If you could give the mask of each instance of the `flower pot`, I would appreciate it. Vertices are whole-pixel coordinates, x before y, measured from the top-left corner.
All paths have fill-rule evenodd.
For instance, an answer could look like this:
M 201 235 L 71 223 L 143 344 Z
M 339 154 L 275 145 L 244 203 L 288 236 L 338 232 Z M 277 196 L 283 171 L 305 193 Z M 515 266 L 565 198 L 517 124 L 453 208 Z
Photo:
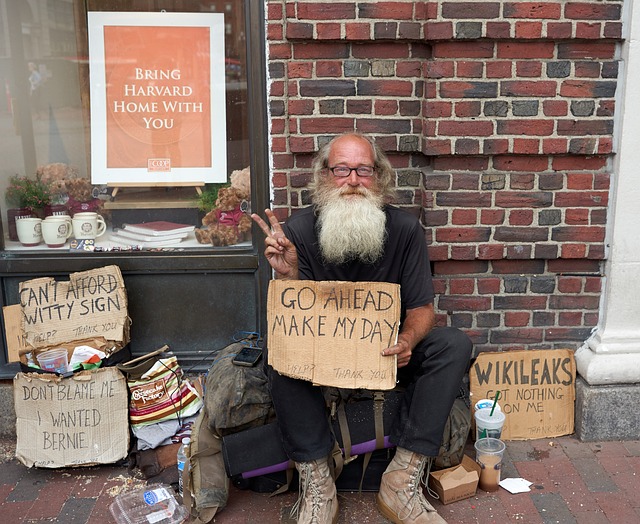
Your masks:
M 7 210 L 8 231 L 9 235 L 9 239 L 12 241 L 18 241 L 18 238 L 16 226 L 16 220 L 22 218 L 34 217 L 35 215 L 30 208 L 26 207 L 21 208 L 12 208 Z

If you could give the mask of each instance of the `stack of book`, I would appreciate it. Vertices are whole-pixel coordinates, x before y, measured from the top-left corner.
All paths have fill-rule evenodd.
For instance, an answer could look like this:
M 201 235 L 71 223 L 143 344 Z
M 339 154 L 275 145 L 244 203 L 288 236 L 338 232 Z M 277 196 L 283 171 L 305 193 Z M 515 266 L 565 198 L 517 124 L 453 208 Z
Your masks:
M 146 247 L 158 247 L 175 244 L 180 242 L 196 229 L 194 225 L 181 224 L 165 221 L 153 221 L 144 223 L 132 224 L 126 224 L 111 235 L 111 240 L 119 243 L 128 244 L 137 244 Z

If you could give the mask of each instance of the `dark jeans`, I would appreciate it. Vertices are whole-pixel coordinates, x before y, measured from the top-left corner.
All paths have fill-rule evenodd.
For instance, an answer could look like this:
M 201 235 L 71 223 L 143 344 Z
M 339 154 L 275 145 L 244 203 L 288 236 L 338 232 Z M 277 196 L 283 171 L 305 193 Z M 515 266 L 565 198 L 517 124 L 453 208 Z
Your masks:
M 408 450 L 428 456 L 437 456 L 441 445 L 445 424 L 470 361 L 472 344 L 466 334 L 456 328 L 445 327 L 433 329 L 425 339 L 415 347 L 409 365 L 398 370 L 398 382 L 406 388 L 403 401 L 394 421 L 390 437 L 391 442 Z M 284 376 L 267 366 L 271 393 L 286 453 L 294 462 L 306 462 L 327 456 L 334 445 L 322 388 L 309 382 Z

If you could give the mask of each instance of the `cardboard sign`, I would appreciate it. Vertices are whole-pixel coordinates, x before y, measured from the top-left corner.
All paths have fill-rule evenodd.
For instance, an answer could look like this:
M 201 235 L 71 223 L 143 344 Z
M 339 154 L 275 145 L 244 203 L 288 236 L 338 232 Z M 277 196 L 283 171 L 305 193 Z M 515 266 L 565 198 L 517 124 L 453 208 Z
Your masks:
M 30 346 L 27 345 L 24 334 L 21 327 L 22 321 L 22 312 L 20 304 L 3 306 L 3 312 L 7 349 L 7 362 L 18 362 L 20 359 L 20 355 L 31 350 Z
M 268 362 L 279 372 L 285 375 L 314 382 L 315 384 L 345 388 L 391 389 L 395 386 L 397 366 L 395 357 L 383 357 L 380 351 L 396 343 L 400 318 L 400 289 L 398 284 L 370 282 L 305 281 L 273 280 L 269 286 L 267 307 L 268 333 Z
M 574 433 L 574 413 L 576 368 L 573 351 L 566 349 L 560 350 L 536 350 L 514 351 L 499 353 L 480 353 L 470 371 L 472 403 L 482 398 L 493 399 L 499 390 L 500 394 L 498 402 L 506 418 L 502 433 L 502 440 L 522 440 L 561 436 Z
M 53 374 L 18 373 L 14 379 L 14 395 L 17 439 L 16 456 L 24 465 L 50 468 L 113 463 L 127 456 L 129 444 L 128 403 L 128 394 L 124 375 L 113 366 L 96 370 L 80 372 L 69 378 L 63 379 Z
M 119 266 L 107 266 L 102 268 L 71 274 L 68 282 L 57 281 L 49 277 L 40 278 L 23 282 L 19 286 L 19 294 L 22 311 L 22 328 L 26 344 L 35 348 L 40 348 L 71 341 L 103 336 L 104 340 L 124 341 L 128 334 L 127 296 Z

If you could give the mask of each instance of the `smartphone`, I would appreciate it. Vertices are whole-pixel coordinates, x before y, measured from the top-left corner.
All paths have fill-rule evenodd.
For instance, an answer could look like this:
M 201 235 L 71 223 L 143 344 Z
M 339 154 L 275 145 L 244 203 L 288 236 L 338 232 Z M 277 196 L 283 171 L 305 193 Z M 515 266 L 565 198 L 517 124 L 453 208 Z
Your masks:
M 257 347 L 243 347 L 237 354 L 232 361 L 235 365 L 251 367 L 256 365 L 260 359 L 262 355 L 262 349 Z

